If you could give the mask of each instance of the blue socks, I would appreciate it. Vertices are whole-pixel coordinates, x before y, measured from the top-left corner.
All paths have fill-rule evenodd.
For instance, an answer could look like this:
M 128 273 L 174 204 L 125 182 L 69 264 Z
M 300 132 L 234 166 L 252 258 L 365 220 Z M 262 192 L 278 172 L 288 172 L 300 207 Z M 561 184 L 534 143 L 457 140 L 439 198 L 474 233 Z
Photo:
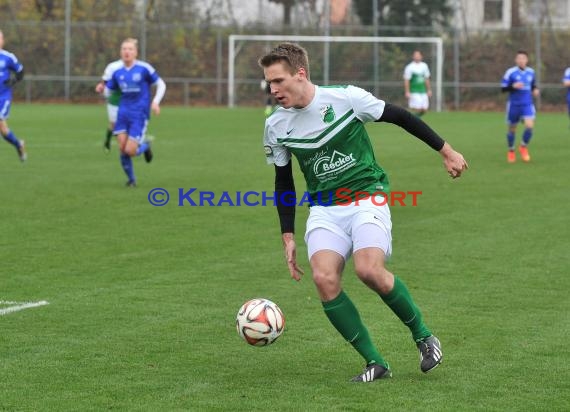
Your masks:
M 522 136 L 522 140 L 521 145 L 524 146 L 528 145 L 532 137 L 533 133 L 533 129 L 527 128 L 525 128 L 523 133 Z M 514 150 L 515 146 L 515 133 L 509 131 L 507 134 L 507 138 L 508 146 L 509 150 Z
M 510 132 L 510 130 L 507 134 L 507 138 L 508 146 L 509 150 L 514 150 L 515 144 L 515 136 L 514 132 Z
M 134 182 L 136 180 L 134 174 L 133 166 L 131 157 L 125 154 L 121 154 L 120 157 L 121 164 L 130 182 Z
M 525 146 L 529 143 L 532 137 L 533 130 L 528 128 L 524 130 L 522 137 L 522 145 Z
M 145 142 L 141 144 L 138 147 L 136 152 L 136 156 L 138 156 L 147 151 L 149 147 L 150 146 L 148 142 Z
M 12 131 L 8 131 L 10 132 L 6 135 L 3 135 L 4 139 L 9 143 L 13 145 L 18 149 L 20 148 L 20 142 L 16 137 Z

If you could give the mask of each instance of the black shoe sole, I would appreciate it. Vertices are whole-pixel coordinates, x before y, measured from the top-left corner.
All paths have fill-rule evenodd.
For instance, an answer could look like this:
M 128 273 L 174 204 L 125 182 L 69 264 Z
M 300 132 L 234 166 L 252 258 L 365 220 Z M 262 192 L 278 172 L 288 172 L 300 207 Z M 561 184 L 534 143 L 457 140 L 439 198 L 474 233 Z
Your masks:
M 153 160 L 153 154 L 151 149 L 149 147 L 144 153 L 144 157 L 146 162 L 149 163 Z

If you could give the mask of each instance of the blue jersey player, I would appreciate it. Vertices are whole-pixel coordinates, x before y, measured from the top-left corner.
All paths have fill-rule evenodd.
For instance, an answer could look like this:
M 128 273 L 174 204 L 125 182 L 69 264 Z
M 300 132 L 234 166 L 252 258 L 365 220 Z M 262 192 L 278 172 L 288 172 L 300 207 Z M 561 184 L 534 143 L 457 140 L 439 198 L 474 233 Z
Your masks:
M 519 50 L 516 55 L 515 60 L 516 66 L 511 67 L 506 71 L 501 83 L 502 91 L 509 92 L 509 96 L 506 109 L 507 115 L 508 128 L 507 137 L 508 147 L 507 162 L 512 163 L 516 162 L 515 145 L 515 136 L 517 125 L 520 121 L 524 122 L 525 129 L 522 136 L 522 141 L 519 147 L 519 152 L 523 161 L 530 162 L 530 155 L 527 147 L 532 137 L 536 110 L 533 101 L 533 97 L 539 96 L 539 90 L 536 85 L 535 73 L 533 69 L 527 66 L 528 60 L 528 55 L 524 50 Z
M 3 49 L 4 45 L 4 36 L 0 30 L 0 132 L 5 140 L 16 148 L 19 157 L 22 162 L 26 160 L 27 156 L 23 139 L 19 140 L 9 128 L 7 122 L 10 111 L 12 99 L 12 86 L 23 78 L 24 73 L 23 66 L 18 60 L 15 55 Z M 14 72 L 14 77 L 11 76 Z
M 127 186 L 136 187 L 136 180 L 133 169 L 132 157 L 144 154 L 145 160 L 150 163 L 153 156 L 150 146 L 150 142 L 145 139 L 145 135 L 151 109 L 157 116 L 160 112 L 160 103 L 165 93 L 166 85 L 151 65 L 145 62 L 137 60 L 137 39 L 128 38 L 121 44 L 121 59 L 123 63 L 122 67 L 116 69 L 106 84 L 107 94 L 114 90 L 120 90 L 121 96 L 114 132 L 118 139 L 119 148 L 121 152 L 121 164 L 128 177 Z M 156 85 L 156 92 L 152 102 L 150 90 L 152 85 Z
M 563 81 L 562 79 L 563 84 L 567 89 L 566 99 L 568 112 L 568 113 L 570 117 L 570 67 L 569 67 L 565 69 L 564 74 Z

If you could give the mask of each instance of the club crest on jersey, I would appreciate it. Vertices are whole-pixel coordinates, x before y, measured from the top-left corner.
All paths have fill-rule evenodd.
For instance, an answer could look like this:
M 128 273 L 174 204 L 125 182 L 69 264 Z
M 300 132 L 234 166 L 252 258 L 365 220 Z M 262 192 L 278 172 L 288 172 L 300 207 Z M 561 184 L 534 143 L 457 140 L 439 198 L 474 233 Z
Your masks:
M 0 69 L 4 69 L 6 65 L 6 62 L 4 60 L 0 60 Z
M 331 104 L 327 104 L 320 107 L 320 112 L 323 122 L 327 123 L 331 123 L 334 121 L 335 117 L 335 113 L 333 109 Z
M 139 73 L 134 73 L 132 78 L 134 82 L 140 82 L 141 80 L 141 74 Z

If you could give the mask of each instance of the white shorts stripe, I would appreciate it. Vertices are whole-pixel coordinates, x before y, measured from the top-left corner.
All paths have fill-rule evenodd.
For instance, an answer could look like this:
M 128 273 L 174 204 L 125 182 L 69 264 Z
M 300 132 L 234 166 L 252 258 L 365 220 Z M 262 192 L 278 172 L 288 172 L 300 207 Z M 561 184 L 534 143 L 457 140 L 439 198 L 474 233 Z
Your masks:
M 5 99 L 4 104 L 0 110 L 0 120 L 3 120 L 8 118 L 8 114 L 10 106 L 11 101 L 10 100 L 6 100 Z

